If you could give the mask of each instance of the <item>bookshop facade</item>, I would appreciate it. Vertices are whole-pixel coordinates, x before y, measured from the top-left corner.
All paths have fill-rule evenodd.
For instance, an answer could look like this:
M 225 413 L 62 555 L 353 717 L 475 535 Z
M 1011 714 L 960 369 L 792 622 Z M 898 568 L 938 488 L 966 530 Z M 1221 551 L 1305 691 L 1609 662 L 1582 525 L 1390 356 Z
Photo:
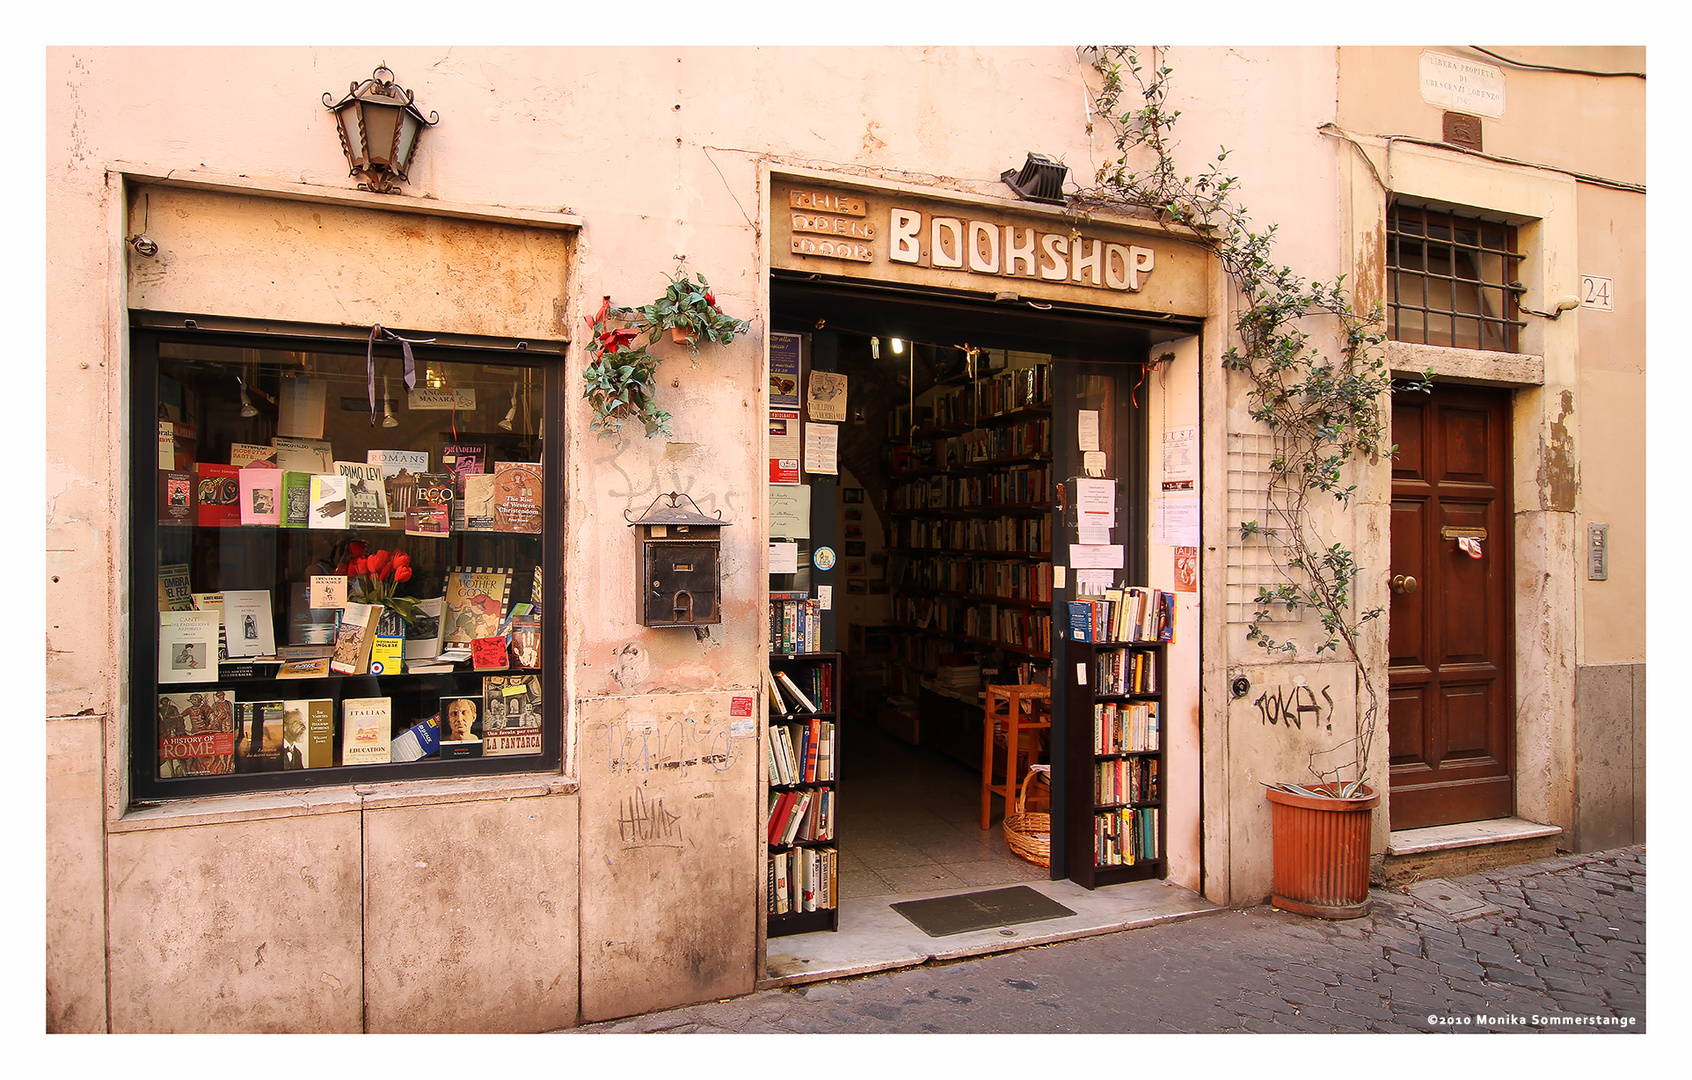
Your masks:
M 1271 838 L 1263 784 L 1298 779 L 1355 715 L 1355 672 L 1313 652 L 1314 624 L 1280 626 L 1304 651 L 1283 661 L 1245 637 L 1266 566 L 1238 538 L 1263 505 L 1266 440 L 1225 357 L 1239 300 L 1205 246 L 1161 222 L 1029 198 L 1000 175 L 1037 145 L 1078 180 L 1116 153 L 1095 102 L 1102 77 L 1072 49 L 387 49 L 424 123 L 398 191 L 360 188 L 327 87 L 372 70 L 367 49 L 263 47 L 240 53 L 264 94 L 224 94 L 227 59 L 193 50 L 55 49 L 47 53 L 47 1028 L 54 1031 L 543 1031 L 732 996 L 810 976 L 811 942 L 849 938 L 868 908 L 1014 885 L 1246 906 L 1269 895 Z M 1459 445 L 1486 382 L 1488 437 L 1510 429 L 1518 562 L 1507 561 L 1503 510 L 1485 561 L 1465 554 L 1452 571 L 1554 583 L 1512 606 L 1519 723 L 1517 813 L 1561 825 L 1574 819 L 1575 643 L 1643 697 L 1640 548 L 1616 523 L 1614 585 L 1577 585 L 1576 507 L 1611 496 L 1573 482 L 1578 466 L 1635 459 L 1574 455 L 1572 401 L 1618 400 L 1595 427 L 1633 431 L 1625 371 L 1582 375 L 1574 315 L 1522 332 L 1535 358 L 1392 343 L 1406 372 L 1442 362 Z M 1176 63 L 1193 145 L 1226 144 L 1263 220 L 1284 222 L 1275 259 L 1384 297 L 1385 175 L 1436 207 L 1497 204 L 1539 249 L 1516 263 L 1529 286 L 1559 293 L 1574 261 L 1573 179 L 1472 181 L 1475 162 L 1394 136 L 1359 156 L 1320 129 L 1335 117 L 1335 86 L 1413 87 L 1357 129 L 1419 131 L 1414 54 L 1386 56 L 1397 83 L 1342 72 L 1343 50 L 1192 50 Z M 1357 501 L 1319 522 L 1370 568 L 1397 565 L 1395 480 L 1387 463 L 1359 469 Z M 592 404 L 592 361 L 611 353 L 648 362 L 652 424 Z M 629 312 L 693 281 L 701 302 L 744 329 L 676 341 Z M 1625 269 L 1627 232 L 1594 217 L 1579 240 Z M 1376 573 L 1358 580 L 1362 603 L 1419 612 Z M 1383 680 L 1396 658 L 1379 623 L 1363 659 Z M 1402 755 L 1378 739 L 1369 768 L 1388 778 Z M 1621 325 L 1644 284 L 1619 272 Z M 1312 341 L 1331 354 L 1336 331 L 1312 322 Z

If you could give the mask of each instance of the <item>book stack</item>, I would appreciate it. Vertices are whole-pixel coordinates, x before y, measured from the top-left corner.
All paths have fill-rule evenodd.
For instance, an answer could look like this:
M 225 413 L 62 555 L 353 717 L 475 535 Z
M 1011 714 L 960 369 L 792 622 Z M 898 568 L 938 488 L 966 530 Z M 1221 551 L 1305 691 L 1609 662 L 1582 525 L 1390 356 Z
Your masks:
M 796 848 L 772 853 L 767 862 L 767 914 L 784 915 L 835 909 L 837 902 L 838 857 L 834 849 Z
M 821 601 L 810 597 L 804 592 L 771 592 L 770 597 L 770 651 L 774 653 L 791 654 L 815 653 L 821 650 Z
M 1173 593 L 1139 587 L 1107 588 L 1101 598 L 1083 598 L 1068 602 L 1070 640 L 1090 642 L 1173 642 L 1175 633 L 1175 598 Z
M 1159 810 L 1154 807 L 1135 808 L 1123 807 L 1096 814 L 1094 824 L 1095 864 L 1099 866 L 1122 866 L 1159 858 L 1158 829 Z
M 1100 702 L 1094 704 L 1094 754 L 1106 755 L 1133 752 L 1156 752 L 1159 748 L 1159 710 L 1157 702 L 1134 702 L 1130 703 Z

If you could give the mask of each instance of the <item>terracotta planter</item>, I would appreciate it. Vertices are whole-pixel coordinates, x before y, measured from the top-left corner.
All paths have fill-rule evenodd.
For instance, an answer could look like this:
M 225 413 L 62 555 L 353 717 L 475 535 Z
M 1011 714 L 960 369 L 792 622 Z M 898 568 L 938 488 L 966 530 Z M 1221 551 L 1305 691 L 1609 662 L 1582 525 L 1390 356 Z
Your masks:
M 1302 914 L 1331 919 L 1359 918 L 1368 912 L 1371 818 L 1380 796 L 1366 786 L 1361 796 L 1344 800 L 1315 794 L 1302 795 L 1272 788 L 1265 790 L 1272 809 L 1274 890 L 1270 900 L 1276 907 Z
M 683 329 L 679 327 L 671 327 L 669 331 L 672 341 L 679 344 L 685 344 L 690 345 L 695 341 L 694 336 Z

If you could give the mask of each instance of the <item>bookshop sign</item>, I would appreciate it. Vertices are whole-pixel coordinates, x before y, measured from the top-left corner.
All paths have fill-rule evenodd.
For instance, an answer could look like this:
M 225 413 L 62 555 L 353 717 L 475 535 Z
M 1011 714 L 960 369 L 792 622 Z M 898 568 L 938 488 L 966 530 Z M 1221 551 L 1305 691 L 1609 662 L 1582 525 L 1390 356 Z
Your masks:
M 997 205 L 952 203 L 895 192 L 843 188 L 806 181 L 777 180 L 772 233 L 773 265 L 831 276 L 980 291 L 1200 317 L 1205 314 L 1206 255 L 1200 247 L 1160 232 L 1140 231 L 1097 221 L 1079 222 L 1065 214 L 1025 215 Z

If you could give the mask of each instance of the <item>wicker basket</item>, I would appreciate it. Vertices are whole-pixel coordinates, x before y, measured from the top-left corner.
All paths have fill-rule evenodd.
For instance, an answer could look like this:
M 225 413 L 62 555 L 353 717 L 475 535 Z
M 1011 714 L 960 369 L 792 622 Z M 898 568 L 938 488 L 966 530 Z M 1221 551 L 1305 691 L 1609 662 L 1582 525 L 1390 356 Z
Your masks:
M 1049 773 L 1049 765 L 1033 765 L 1021 786 L 1016 803 L 1015 812 L 1006 814 L 1003 820 L 1003 827 L 1007 844 L 1013 854 L 1038 866 L 1049 867 L 1051 819 L 1049 813 L 1031 813 L 1025 811 L 1027 788 L 1036 773 Z

